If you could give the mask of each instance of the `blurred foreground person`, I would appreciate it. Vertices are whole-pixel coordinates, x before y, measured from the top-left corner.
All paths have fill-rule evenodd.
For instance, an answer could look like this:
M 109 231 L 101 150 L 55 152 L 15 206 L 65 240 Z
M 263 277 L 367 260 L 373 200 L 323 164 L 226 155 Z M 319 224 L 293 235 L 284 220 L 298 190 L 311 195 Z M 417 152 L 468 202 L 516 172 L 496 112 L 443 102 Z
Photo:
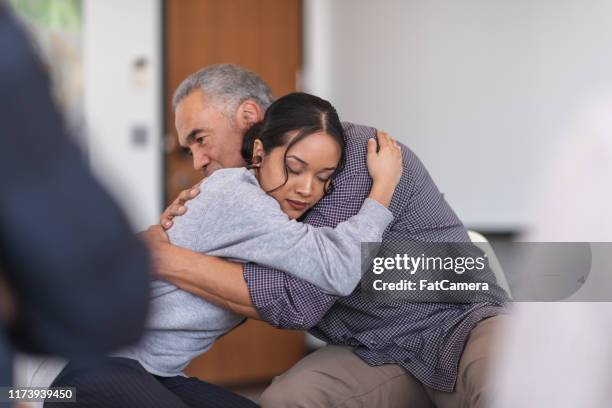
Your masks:
M 138 340 L 143 330 L 148 301 L 149 261 L 144 245 L 132 234 L 122 213 L 94 180 L 75 145 L 67 139 L 60 116 L 52 103 L 49 81 L 22 31 L 1 1 L 0 4 L 0 290 L 0 386 L 11 385 L 13 351 L 56 354 L 77 359 L 88 359 Z
M 573 127 L 563 149 L 550 170 L 547 190 L 538 205 L 535 227 L 527 237 L 527 241 L 546 242 L 591 242 L 592 263 L 583 285 L 563 302 L 533 303 L 517 303 L 515 309 L 515 318 L 499 347 L 508 351 L 500 357 L 497 373 L 498 390 L 491 404 L 495 408 L 534 407 L 549 407 L 562 408 L 610 406 L 612 401 L 612 310 L 611 254 L 609 250 L 612 244 L 612 188 L 609 181 L 612 175 L 612 97 L 593 102 Z M 529 274 L 539 274 L 538 268 L 530 268 Z

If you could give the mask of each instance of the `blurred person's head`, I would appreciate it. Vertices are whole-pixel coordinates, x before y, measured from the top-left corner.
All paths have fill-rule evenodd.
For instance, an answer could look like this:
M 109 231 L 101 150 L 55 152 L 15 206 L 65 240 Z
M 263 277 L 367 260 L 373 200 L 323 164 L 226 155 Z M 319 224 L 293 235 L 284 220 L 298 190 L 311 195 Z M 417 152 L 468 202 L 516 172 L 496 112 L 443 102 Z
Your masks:
M 344 165 L 344 136 L 343 129 L 335 109 L 329 102 L 315 96 L 303 93 L 292 93 L 277 100 L 268 108 L 262 121 L 253 125 L 245 134 L 241 153 L 243 158 L 255 172 L 262 189 L 278 201 L 283 211 L 292 219 L 297 219 L 321 199 L 331 187 L 331 179 Z
M 193 156 L 194 169 L 203 171 L 206 177 L 221 168 L 244 166 L 245 162 L 240 154 L 244 132 L 254 124 L 262 120 L 265 111 L 273 101 L 272 92 L 265 82 L 256 74 L 238 66 L 230 64 L 222 64 L 208 67 L 192 74 L 179 85 L 173 97 L 173 108 L 175 112 L 175 124 L 178 134 L 179 144 Z

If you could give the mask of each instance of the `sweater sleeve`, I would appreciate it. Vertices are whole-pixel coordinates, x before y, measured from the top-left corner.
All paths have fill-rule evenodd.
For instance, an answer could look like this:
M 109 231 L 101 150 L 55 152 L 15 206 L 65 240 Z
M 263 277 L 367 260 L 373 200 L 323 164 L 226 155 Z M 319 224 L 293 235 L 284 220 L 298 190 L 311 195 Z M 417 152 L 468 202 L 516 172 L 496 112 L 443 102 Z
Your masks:
M 361 279 L 361 242 L 380 242 L 383 233 L 393 218 L 392 213 L 376 201 L 368 199 L 364 202 L 359 213 L 334 228 L 324 227 L 318 228 L 290 219 L 281 209 L 278 202 L 261 190 L 253 176 L 244 169 L 240 178 L 235 177 L 237 169 L 214 175 L 202 185 L 203 209 L 199 211 L 200 222 L 195 250 L 212 255 L 242 260 L 282 270 L 296 277 L 311 283 L 327 293 L 337 295 L 349 295 Z

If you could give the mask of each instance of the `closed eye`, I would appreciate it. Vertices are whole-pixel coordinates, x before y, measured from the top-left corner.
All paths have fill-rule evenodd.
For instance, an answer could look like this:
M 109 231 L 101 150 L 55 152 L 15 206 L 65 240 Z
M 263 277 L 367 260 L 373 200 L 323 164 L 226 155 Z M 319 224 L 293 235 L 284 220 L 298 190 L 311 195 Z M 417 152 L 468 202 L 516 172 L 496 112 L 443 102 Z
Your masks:
M 301 173 L 299 170 L 295 170 L 288 166 L 286 166 L 287 169 L 290 174 L 292 174 L 297 175 Z
M 330 170 L 323 172 L 321 172 L 318 177 L 320 181 L 325 182 L 329 182 L 332 177 L 335 169 L 331 170 Z

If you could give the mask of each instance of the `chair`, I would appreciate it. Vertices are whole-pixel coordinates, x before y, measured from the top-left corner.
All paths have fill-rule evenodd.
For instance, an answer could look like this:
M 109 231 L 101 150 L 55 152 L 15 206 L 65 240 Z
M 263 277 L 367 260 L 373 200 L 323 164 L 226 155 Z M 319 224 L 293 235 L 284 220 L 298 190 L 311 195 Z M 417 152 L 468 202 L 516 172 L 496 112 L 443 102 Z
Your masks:
M 498 285 L 505 290 L 509 297 L 511 298 L 511 293 L 509 285 L 498 259 L 491 245 L 485 237 L 476 231 L 468 230 L 468 235 L 473 244 L 482 250 L 489 261 L 489 265 L 495 276 Z

